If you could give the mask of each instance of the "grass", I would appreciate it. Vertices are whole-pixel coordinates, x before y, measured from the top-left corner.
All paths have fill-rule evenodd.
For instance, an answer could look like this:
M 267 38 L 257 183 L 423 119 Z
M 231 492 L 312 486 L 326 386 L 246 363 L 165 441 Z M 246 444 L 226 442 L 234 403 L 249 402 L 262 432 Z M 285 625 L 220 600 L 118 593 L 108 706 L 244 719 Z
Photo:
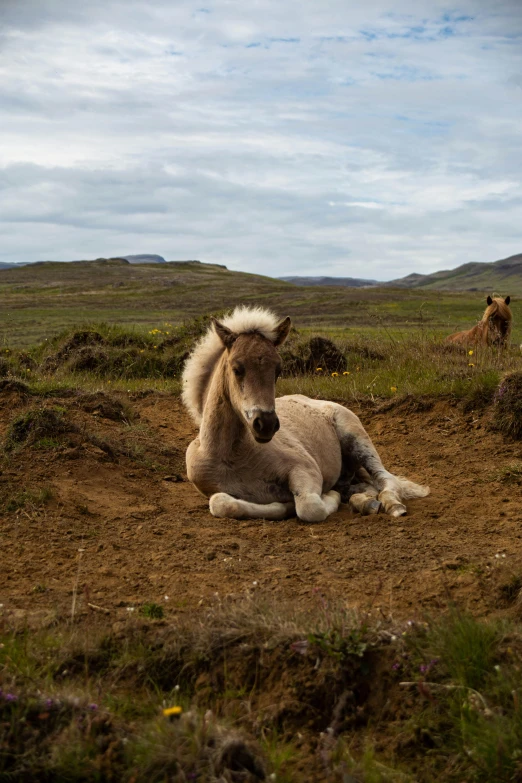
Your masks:
M 332 373 L 311 359 L 309 332 L 305 329 L 293 334 L 283 352 L 283 360 L 290 372 L 279 378 L 277 394 L 301 393 L 311 397 L 356 402 L 366 399 L 401 398 L 408 395 L 445 396 L 469 400 L 470 405 L 483 406 L 491 402 L 498 386 L 508 373 L 517 374 L 521 365 L 520 352 L 514 348 L 502 353 L 490 349 L 476 348 L 470 357 L 468 350 L 445 345 L 433 334 L 395 330 L 393 334 L 386 330 L 365 339 L 351 337 L 347 331 L 324 329 L 320 335 L 328 340 L 335 339 L 334 348 L 344 364 Z M 98 410 L 101 416 L 130 422 L 130 413 L 123 400 L 110 401 L 102 396 L 113 393 L 136 394 L 151 390 L 179 395 L 182 364 L 195 341 L 208 325 L 208 317 L 170 328 L 161 339 L 138 330 L 109 327 L 105 324 L 92 325 L 66 332 L 27 351 L 12 350 L 9 355 L 10 371 L 4 383 L 17 383 L 21 394 L 43 398 L 82 390 L 83 398 L 79 403 L 85 409 Z M 496 407 L 501 425 L 517 434 L 519 417 L 500 407 L 509 400 L 511 386 L 503 399 L 499 399 Z M 29 353 L 34 367 L 29 374 L 24 366 L 25 358 Z M 307 367 L 296 375 L 290 368 Z M 156 349 L 149 345 L 150 339 L 155 339 Z
M 89 264 L 63 264 L 51 263 L 0 271 L 0 328 L 6 348 L 30 346 L 83 323 L 105 322 L 124 327 L 137 326 L 146 331 L 164 327 L 165 322 L 178 325 L 203 313 L 220 311 L 242 304 L 268 305 L 283 316 L 289 314 L 299 327 L 347 329 L 360 336 L 378 333 L 384 328 L 414 330 L 422 328 L 447 334 L 460 328 L 472 327 L 484 310 L 484 294 L 477 292 L 461 293 L 382 288 L 354 289 L 331 287 L 303 288 L 262 276 L 224 270 L 216 266 L 192 264 L 141 265 L 101 264 L 93 262 Z M 514 343 L 521 343 L 522 303 L 515 301 L 512 306 L 515 322 Z
M 178 773 L 188 780 L 235 780 L 234 770 L 247 769 L 241 780 L 262 780 L 262 769 L 277 780 L 336 781 L 405 781 L 462 783 L 517 780 L 522 738 L 522 707 L 520 701 L 521 629 L 517 621 L 478 621 L 455 608 L 433 621 L 396 627 L 388 619 L 373 627 L 367 620 L 320 600 L 317 609 L 301 615 L 288 607 L 249 596 L 210 607 L 205 623 L 183 622 L 161 626 L 130 616 L 125 630 L 114 633 L 62 626 L 39 632 L 2 632 L 0 650 L 0 738 L 0 779 L 161 781 Z M 182 714 L 171 719 L 162 710 L 179 704 Z M 335 640 L 335 654 L 317 639 Z
M 522 462 L 514 462 L 500 468 L 492 475 L 491 479 L 495 481 L 499 481 L 503 483 L 514 484 L 518 484 L 522 483 Z
M 3 504 L 5 511 L 14 512 L 24 508 L 40 508 L 52 500 L 54 496 L 53 488 L 45 486 L 37 490 L 27 490 L 8 496 Z

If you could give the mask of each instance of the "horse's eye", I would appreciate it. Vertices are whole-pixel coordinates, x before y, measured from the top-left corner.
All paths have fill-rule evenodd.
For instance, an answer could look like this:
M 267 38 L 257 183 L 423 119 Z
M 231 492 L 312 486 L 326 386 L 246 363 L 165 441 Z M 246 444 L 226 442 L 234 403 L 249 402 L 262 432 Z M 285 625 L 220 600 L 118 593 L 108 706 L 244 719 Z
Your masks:
M 244 374 L 244 368 L 238 367 L 234 367 L 233 370 L 234 375 L 237 377 L 242 377 Z

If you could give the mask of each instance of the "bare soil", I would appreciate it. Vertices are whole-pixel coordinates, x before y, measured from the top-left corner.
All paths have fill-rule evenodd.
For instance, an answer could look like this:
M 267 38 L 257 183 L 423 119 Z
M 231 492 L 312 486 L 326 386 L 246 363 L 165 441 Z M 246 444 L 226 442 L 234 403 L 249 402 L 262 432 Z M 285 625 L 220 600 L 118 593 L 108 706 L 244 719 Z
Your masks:
M 347 605 L 396 619 L 419 618 L 455 600 L 478 616 L 502 610 L 502 586 L 522 570 L 522 488 L 519 483 L 504 483 L 494 477 L 500 469 L 522 458 L 522 444 L 507 441 L 487 428 L 487 413 L 467 412 L 445 400 L 434 401 L 418 411 L 408 403 L 367 406 L 357 411 L 390 470 L 431 486 L 430 497 L 408 503 L 408 516 L 396 521 L 383 514 L 363 518 L 344 506 L 323 524 L 309 525 L 292 518 L 284 522 L 238 521 L 212 518 L 206 501 L 186 479 L 183 453 L 196 432 L 177 397 L 157 394 L 118 396 L 134 419 L 128 422 L 105 417 L 106 405 L 83 404 L 79 393 L 44 401 L 7 386 L 0 393 L 0 436 L 4 439 L 11 419 L 33 408 L 60 406 L 74 426 L 59 442 L 23 444 L 6 453 L 0 468 L 1 523 L 0 611 L 9 618 L 40 625 L 70 616 L 75 584 L 77 588 L 76 615 L 89 614 L 89 603 L 107 610 L 107 620 L 115 626 L 146 601 L 162 604 L 168 618 L 196 613 L 219 597 L 255 590 L 304 606 L 317 603 L 317 593 L 343 599 Z M 41 492 L 52 489 L 49 500 Z

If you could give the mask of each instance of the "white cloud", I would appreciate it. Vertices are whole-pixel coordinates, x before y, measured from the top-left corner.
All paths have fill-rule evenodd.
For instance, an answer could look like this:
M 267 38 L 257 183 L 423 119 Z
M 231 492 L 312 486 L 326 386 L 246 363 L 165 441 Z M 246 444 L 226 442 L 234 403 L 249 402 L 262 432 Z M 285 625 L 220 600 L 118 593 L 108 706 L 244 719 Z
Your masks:
M 267 274 L 322 273 L 387 279 L 414 271 L 431 271 L 474 260 L 492 260 L 522 250 L 522 146 L 520 142 L 522 91 L 522 7 L 517 0 L 462 0 L 450 13 L 445 3 L 428 0 L 377 0 L 373 3 L 258 0 L 256 4 L 219 0 L 201 5 L 191 2 L 97 0 L 81 5 L 62 0 L 4 0 L 0 12 L 0 228 L 3 240 L 0 260 L 91 257 L 127 252 L 158 252 L 169 258 L 191 257 Z

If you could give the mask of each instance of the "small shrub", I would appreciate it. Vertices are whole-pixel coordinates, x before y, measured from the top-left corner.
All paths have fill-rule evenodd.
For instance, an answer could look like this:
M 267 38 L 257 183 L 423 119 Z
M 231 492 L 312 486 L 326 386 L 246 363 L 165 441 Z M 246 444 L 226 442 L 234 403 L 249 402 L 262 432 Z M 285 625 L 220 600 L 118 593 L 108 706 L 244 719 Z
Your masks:
M 522 483 L 522 462 L 515 462 L 501 468 L 492 475 L 492 480 L 500 481 L 504 483 L 517 484 Z
M 431 637 L 435 652 L 444 662 L 452 681 L 467 688 L 480 690 L 494 670 L 495 658 L 497 651 L 498 644 L 502 636 L 502 628 L 497 624 L 478 621 L 469 615 L 454 609 L 451 614 L 434 626 L 431 632 Z
M 506 582 L 500 585 L 499 592 L 501 602 L 511 606 L 519 597 L 522 589 L 522 576 L 515 574 Z
M 165 614 L 162 606 L 153 602 L 150 602 L 143 605 L 140 610 L 141 614 L 150 619 L 163 619 Z
M 41 507 L 51 500 L 54 496 L 54 490 L 50 487 L 44 487 L 37 491 L 29 490 L 21 492 L 13 496 L 9 497 L 5 505 L 5 509 L 9 512 L 14 512 L 26 506 Z

